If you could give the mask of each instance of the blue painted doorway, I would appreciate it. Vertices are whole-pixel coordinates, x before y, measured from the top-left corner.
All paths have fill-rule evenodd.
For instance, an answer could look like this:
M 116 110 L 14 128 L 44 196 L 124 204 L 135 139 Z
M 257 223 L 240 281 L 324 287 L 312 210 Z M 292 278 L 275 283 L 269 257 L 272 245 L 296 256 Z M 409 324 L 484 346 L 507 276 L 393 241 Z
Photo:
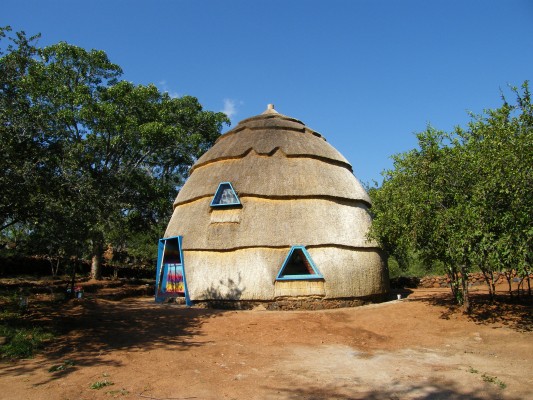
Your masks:
M 160 239 L 158 245 L 158 255 L 156 271 L 156 286 L 155 301 L 159 303 L 172 298 L 184 297 L 187 306 L 192 304 L 189 297 L 187 286 L 182 247 L 182 236 L 166 238 Z

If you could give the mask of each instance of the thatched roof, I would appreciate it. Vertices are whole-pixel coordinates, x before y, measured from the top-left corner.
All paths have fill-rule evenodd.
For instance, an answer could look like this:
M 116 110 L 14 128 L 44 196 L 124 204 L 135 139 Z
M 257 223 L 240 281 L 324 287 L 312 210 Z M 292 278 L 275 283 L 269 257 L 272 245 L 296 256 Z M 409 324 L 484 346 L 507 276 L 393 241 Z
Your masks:
M 175 206 L 205 197 L 211 197 L 221 181 L 231 181 L 239 196 L 280 197 L 292 197 L 320 196 L 342 199 L 359 200 L 369 205 L 371 201 L 361 184 L 354 176 L 349 162 L 319 134 L 308 128 L 301 121 L 271 112 L 243 120 L 236 127 L 219 138 L 215 145 L 198 160 L 191 170 L 190 178 L 180 192 L 175 202 Z

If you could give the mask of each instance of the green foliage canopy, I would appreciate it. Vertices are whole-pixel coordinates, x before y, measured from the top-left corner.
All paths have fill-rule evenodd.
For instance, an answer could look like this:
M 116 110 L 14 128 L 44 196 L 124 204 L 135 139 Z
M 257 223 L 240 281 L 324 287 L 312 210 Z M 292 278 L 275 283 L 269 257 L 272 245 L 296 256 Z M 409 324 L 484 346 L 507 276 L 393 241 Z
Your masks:
M 0 45 L 7 40 L 7 46 L 0 47 L 0 149 L 3 155 L 0 166 L 5 173 L 0 179 L 0 219 L 2 236 L 10 238 L 16 229 L 22 230 L 28 243 L 54 254 L 92 253 L 96 260 L 101 257 L 104 245 L 127 246 L 128 237 L 139 239 L 139 232 L 147 232 L 154 243 L 161 230 L 161 221 L 168 217 L 171 203 L 194 161 L 213 144 L 220 134 L 223 124 L 230 124 L 226 114 L 205 111 L 195 97 L 173 98 L 159 91 L 154 85 L 137 85 L 119 79 L 123 71 L 100 50 L 88 50 L 62 42 L 42 48 L 35 47 L 35 37 L 27 38 L 24 31 L 8 38 L 10 27 L 0 29 Z
M 373 203 L 374 221 L 371 236 L 402 264 L 406 263 L 410 254 L 415 253 L 427 262 L 438 261 L 444 264 L 452 281 L 452 289 L 459 303 L 465 302 L 468 308 L 467 275 L 475 267 L 484 272 L 489 284 L 494 271 L 516 271 L 524 276 L 530 270 L 532 255 L 533 223 L 533 109 L 527 80 L 520 88 L 511 88 L 517 103 L 509 104 L 503 95 L 503 104 L 499 109 L 485 111 L 484 115 L 471 115 L 471 120 L 466 128 L 457 127 L 452 133 L 439 131 L 429 126 L 425 131 L 417 134 L 419 148 L 393 156 L 393 169 L 385 172 L 382 187 L 374 187 L 369 190 Z

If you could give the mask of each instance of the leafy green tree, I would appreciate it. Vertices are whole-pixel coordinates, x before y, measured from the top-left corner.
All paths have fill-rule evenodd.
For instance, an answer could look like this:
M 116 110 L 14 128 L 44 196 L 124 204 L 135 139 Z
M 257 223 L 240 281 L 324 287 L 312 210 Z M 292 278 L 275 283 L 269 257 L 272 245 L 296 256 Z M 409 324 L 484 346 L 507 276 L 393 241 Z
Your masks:
M 456 128 L 451 134 L 430 128 L 418 135 L 419 149 L 393 156 L 394 168 L 385 172 L 383 186 L 370 189 L 375 217 L 371 234 L 391 254 L 403 263 L 413 251 L 428 262 L 438 260 L 446 267 L 453 293 L 458 303 L 469 309 L 468 275 L 476 266 L 484 273 L 490 293 L 494 294 L 494 271 L 504 271 L 509 278 L 517 271 L 526 280 L 529 276 L 532 246 L 533 150 L 532 109 L 528 85 L 525 81 L 521 91 L 516 88 L 512 89 L 517 98 L 517 105 L 510 105 L 506 100 L 500 109 L 486 111 L 482 116 L 473 116 L 466 129 Z
M 472 168 L 480 178 L 475 182 L 473 194 L 473 203 L 477 205 L 480 217 L 477 222 L 479 237 L 472 255 L 485 275 L 492 294 L 494 294 L 493 273 L 497 271 L 504 272 L 508 278 L 510 295 L 512 294 L 510 283 L 514 273 L 529 281 L 529 273 L 531 262 L 532 241 L 533 185 L 533 110 L 527 81 L 520 88 L 511 88 L 516 98 L 516 105 L 509 104 L 504 97 L 504 105 L 497 110 L 488 110 L 483 116 L 474 116 L 466 132 L 457 131 L 465 140 L 464 147 L 476 162 L 472 162 Z
M 14 225 L 30 220 L 35 214 L 35 210 L 40 208 L 44 203 L 46 195 L 40 190 L 34 190 L 38 187 L 46 188 L 45 184 L 49 175 L 43 165 L 47 157 L 44 146 L 45 139 L 38 128 L 42 123 L 43 119 L 39 112 L 33 109 L 30 101 L 26 95 L 27 85 L 25 78 L 28 70 L 34 62 L 37 50 L 32 43 L 38 36 L 27 38 L 23 32 L 17 33 L 15 37 L 7 37 L 7 33 L 11 31 L 10 27 L 0 28 L 0 44 L 8 43 L 5 47 L 0 47 L 0 150 L 2 154 L 0 158 L 0 212 L 0 232 Z
M 27 224 L 28 238 L 52 247 L 59 253 L 66 253 L 68 237 L 76 238 L 77 248 L 92 255 L 92 277 L 100 278 L 102 254 L 106 246 L 119 238 L 123 247 L 125 238 L 134 238 L 139 231 L 152 232 L 171 211 L 170 205 L 193 162 L 215 142 L 224 124 L 230 124 L 227 115 L 205 111 L 195 97 L 171 98 L 168 94 L 159 92 L 154 85 L 140 85 L 118 80 L 123 70 L 110 61 L 103 51 L 85 49 L 62 42 L 43 48 L 35 48 L 23 33 L 19 33 L 0 60 L 2 68 L 2 103 L 10 105 L 2 115 L 2 149 L 13 154 L 20 152 L 17 140 L 30 148 L 28 156 L 8 158 L 5 170 L 18 172 L 10 179 L 2 181 L 2 186 L 18 204 L 12 208 L 8 199 L 2 202 L 1 218 L 5 227 L 16 222 Z M 17 196 L 13 186 L 23 184 L 30 196 Z M 12 99 L 25 106 L 25 112 L 21 114 L 19 104 L 15 104 Z

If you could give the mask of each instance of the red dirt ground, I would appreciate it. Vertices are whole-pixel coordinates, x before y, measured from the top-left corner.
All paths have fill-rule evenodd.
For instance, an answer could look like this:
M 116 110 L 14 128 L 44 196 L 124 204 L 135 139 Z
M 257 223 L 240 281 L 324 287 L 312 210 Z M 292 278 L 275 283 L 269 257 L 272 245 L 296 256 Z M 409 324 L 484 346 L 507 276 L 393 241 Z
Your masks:
M 403 293 L 405 299 L 356 308 L 318 311 L 266 311 L 260 307 L 250 311 L 228 311 L 186 307 L 175 304 L 156 305 L 151 297 L 135 297 L 113 302 L 88 293 L 86 298 L 62 303 L 54 308 L 39 308 L 37 300 L 32 313 L 55 326 L 60 333 L 47 349 L 33 359 L 0 362 L 0 399 L 307 399 L 532 399 L 533 369 L 533 324 L 530 306 L 504 303 L 491 307 L 484 305 L 471 317 L 451 309 L 448 289 L 417 289 Z M 90 386 L 105 381 L 114 384 L 98 389 Z M 479 294 L 474 293 L 474 301 L 479 301 Z

